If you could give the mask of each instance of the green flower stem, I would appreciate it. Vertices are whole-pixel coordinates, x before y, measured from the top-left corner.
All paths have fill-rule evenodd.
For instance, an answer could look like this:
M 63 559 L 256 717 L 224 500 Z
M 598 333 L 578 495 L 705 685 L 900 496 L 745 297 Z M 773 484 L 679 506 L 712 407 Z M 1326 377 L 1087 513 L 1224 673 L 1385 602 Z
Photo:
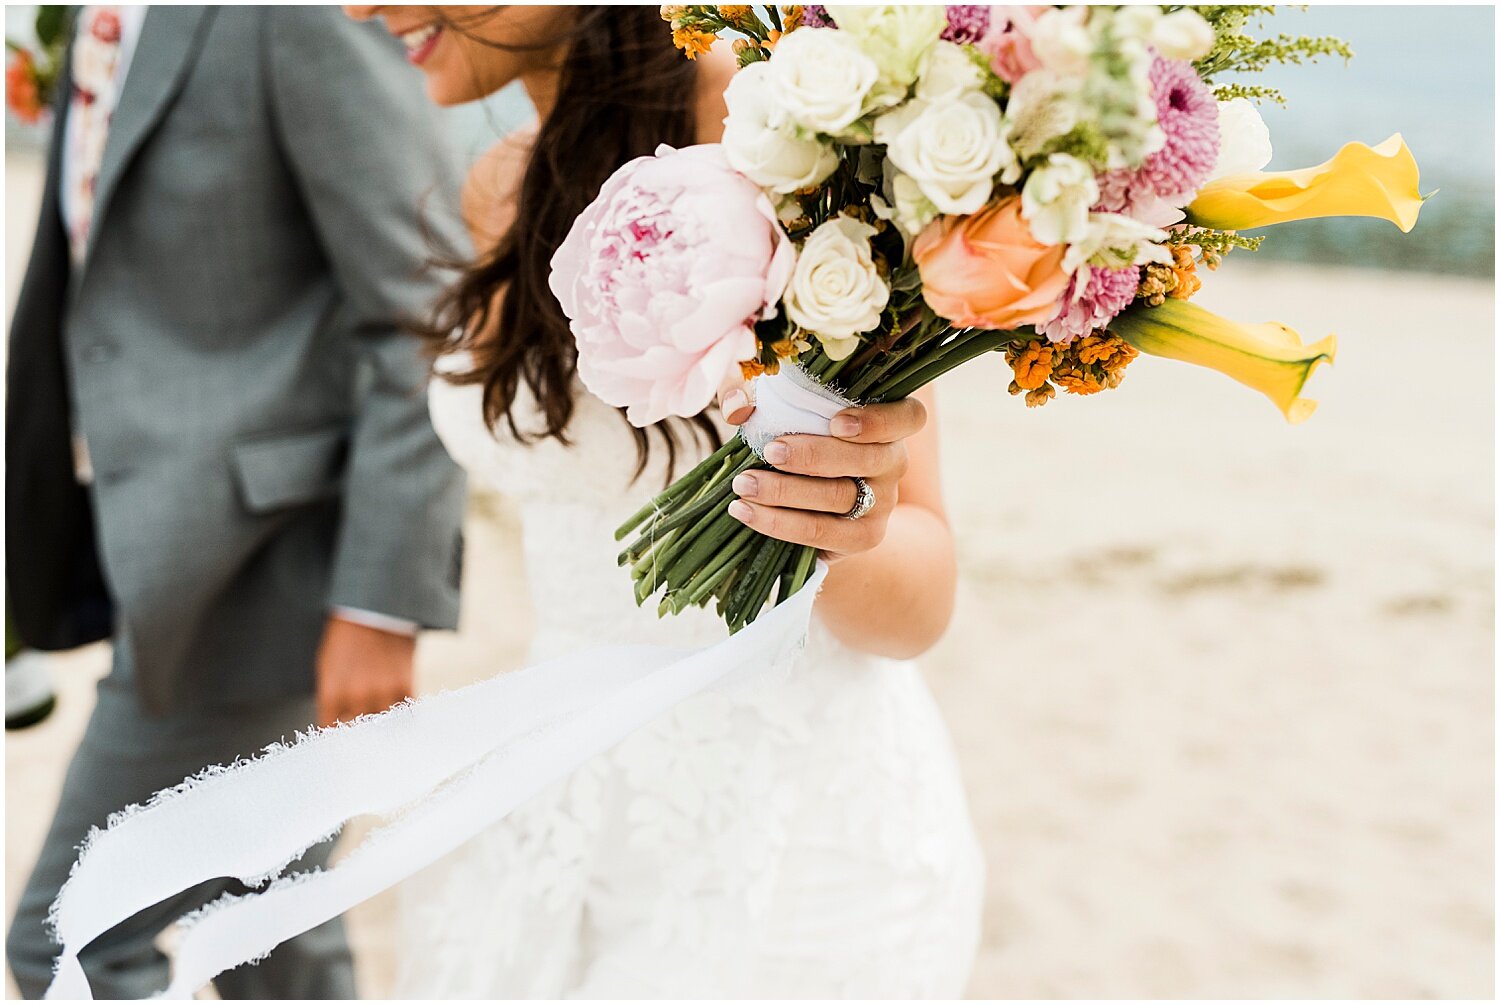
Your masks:
M 615 531 L 616 540 L 622 539 L 649 517 L 667 508 L 670 503 L 697 488 L 702 477 L 706 475 L 727 456 L 745 444 L 737 438 L 732 438 L 644 506 Z
M 712 520 L 688 542 L 688 546 L 669 559 L 664 576 L 672 591 L 691 587 L 704 566 L 720 551 L 728 540 L 744 525 L 727 513 L 727 504 L 716 511 Z
M 936 339 L 940 338 L 947 323 L 927 322 L 916 330 L 906 344 L 873 367 L 861 374 L 848 390 L 848 396 L 856 400 L 862 400 L 872 385 L 916 357 Z
M 652 575 L 656 585 L 664 583 L 670 585 L 676 560 L 700 534 L 704 532 L 725 514 L 717 510 L 711 508 L 699 516 L 696 522 L 677 530 L 671 542 L 663 549 L 654 552 L 648 557 L 649 561 L 647 568 Z M 644 559 L 637 567 L 637 571 L 648 561 Z
M 772 557 L 750 597 L 748 606 L 742 615 L 742 627 L 755 619 L 764 608 L 778 580 L 788 572 L 788 557 L 801 546 L 778 540 L 772 550 Z
M 677 535 L 670 533 L 659 537 L 644 537 L 633 544 L 632 548 L 640 547 L 644 553 L 634 560 L 631 569 L 632 579 L 639 580 L 647 575 L 656 565 L 666 548 L 670 547 Z
M 616 557 L 619 565 L 635 563 L 634 577 L 639 578 L 643 573 L 641 567 L 642 555 L 693 515 L 701 514 L 711 507 L 711 495 L 723 501 L 727 486 L 732 484 L 733 477 L 759 460 L 746 447 L 744 460 L 734 467 L 728 467 L 737 455 L 731 454 L 725 460 L 721 468 L 700 485 L 696 492 L 682 494 L 665 508 L 658 511 L 653 521 L 638 529 L 636 539 Z
M 736 467 L 723 474 L 716 475 L 714 481 L 706 484 L 702 492 L 683 508 L 650 525 L 649 533 L 658 534 L 675 529 L 689 523 L 725 500 L 726 494 L 733 491 L 728 486 L 732 485 L 733 478 L 752 467 L 762 464 L 759 458 L 752 454 Z
M 756 531 L 743 525 L 729 540 L 728 544 L 709 563 L 695 579 L 684 587 L 671 601 L 671 611 L 675 614 L 689 607 L 703 604 L 723 580 L 735 569 L 742 558 L 748 555 L 755 545 Z
M 824 377 L 822 378 L 824 383 L 830 383 L 844 371 L 846 367 L 850 366 L 852 357 L 846 357 L 845 359 L 831 362 L 825 369 Z
M 914 353 L 912 357 L 899 361 L 898 365 L 882 375 L 878 382 L 880 387 L 888 388 L 896 385 L 915 373 L 946 357 L 950 353 L 981 336 L 983 330 L 972 329 L 956 331 L 944 331 L 937 333 L 934 339 L 922 346 L 925 352 Z
M 884 401 L 904 398 L 951 370 L 987 352 L 994 351 L 1024 336 L 1016 332 L 980 331 L 948 347 L 938 358 L 899 372 L 875 390 L 874 399 Z
M 654 593 L 660 584 L 660 578 L 654 574 L 654 567 L 647 567 L 646 569 L 635 572 L 636 580 L 634 587 L 634 595 L 637 606 L 643 605 L 647 597 Z
M 807 373 L 820 380 L 824 380 L 827 369 L 834 363 L 820 348 L 815 348 L 810 358 L 800 364 Z
M 747 623 L 751 615 L 759 609 L 752 605 L 757 594 L 764 604 L 765 595 L 760 588 L 777 571 L 780 546 L 785 543 L 767 537 L 750 561 L 748 569 L 729 599 L 726 615 L 731 633 L 736 632 Z
M 729 600 L 740 583 L 745 577 L 749 561 L 753 557 L 755 545 L 759 542 L 752 542 L 752 547 L 736 562 L 729 566 L 730 572 L 713 590 L 711 595 L 717 598 L 716 613 L 728 626 L 728 608 Z
M 798 592 L 804 586 L 812 571 L 817 554 L 817 549 L 810 546 L 803 546 L 797 550 L 790 574 L 782 577 L 777 603 L 782 603 Z
M 765 606 L 770 596 L 771 591 L 778 577 L 783 574 L 786 556 L 797 546 L 776 539 L 766 550 L 769 556 L 764 566 L 754 577 L 754 584 L 745 599 L 745 603 L 739 613 L 739 627 L 743 627 L 755 619 Z

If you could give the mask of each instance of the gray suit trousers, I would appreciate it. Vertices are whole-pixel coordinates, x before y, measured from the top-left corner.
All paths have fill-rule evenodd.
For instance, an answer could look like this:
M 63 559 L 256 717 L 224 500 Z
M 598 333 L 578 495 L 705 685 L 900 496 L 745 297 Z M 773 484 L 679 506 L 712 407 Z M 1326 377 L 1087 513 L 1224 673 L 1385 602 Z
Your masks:
M 255 754 L 269 742 L 292 739 L 316 718 L 312 697 L 211 710 L 195 709 L 154 716 L 143 708 L 128 669 L 119 665 L 99 684 L 97 703 L 80 746 L 68 770 L 59 805 L 38 862 L 23 893 L 7 939 L 7 960 L 24 997 L 40 999 L 50 981 L 57 948 L 44 927 L 47 913 L 77 856 L 77 849 L 92 825 L 103 826 L 108 815 L 209 766 Z M 162 930 L 183 914 L 227 892 L 244 892 L 242 884 L 226 879 L 202 884 L 173 900 L 144 911 L 99 938 L 80 955 L 97 999 L 143 999 L 163 989 L 169 983 L 168 960 L 153 943 Z M 355 999 L 352 961 L 339 918 L 278 947 L 266 960 L 221 975 L 214 984 L 225 999 Z M 301 866 L 323 866 L 331 848 L 327 843 L 308 852 Z

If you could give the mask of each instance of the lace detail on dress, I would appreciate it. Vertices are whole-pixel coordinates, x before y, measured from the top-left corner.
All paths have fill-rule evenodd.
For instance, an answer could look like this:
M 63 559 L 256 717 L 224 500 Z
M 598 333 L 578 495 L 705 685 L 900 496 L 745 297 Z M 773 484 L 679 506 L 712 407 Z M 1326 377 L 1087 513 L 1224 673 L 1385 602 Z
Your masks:
M 950 744 L 935 705 L 912 664 L 870 658 L 845 648 L 816 626 L 806 652 L 790 676 L 736 691 L 696 696 L 531 801 L 403 889 L 403 956 L 397 996 L 447 998 L 576 997 L 958 997 L 964 989 L 978 938 L 982 866 Z M 518 500 L 537 626 L 533 659 L 616 641 L 699 646 L 721 638 L 725 629 L 711 614 L 660 620 L 636 607 L 615 560 L 614 527 L 666 478 L 657 461 L 631 486 L 636 448 L 616 412 L 582 393 L 567 448 L 551 440 L 525 446 L 492 436 L 480 419 L 478 388 L 434 384 L 433 421 L 451 452 L 472 472 Z

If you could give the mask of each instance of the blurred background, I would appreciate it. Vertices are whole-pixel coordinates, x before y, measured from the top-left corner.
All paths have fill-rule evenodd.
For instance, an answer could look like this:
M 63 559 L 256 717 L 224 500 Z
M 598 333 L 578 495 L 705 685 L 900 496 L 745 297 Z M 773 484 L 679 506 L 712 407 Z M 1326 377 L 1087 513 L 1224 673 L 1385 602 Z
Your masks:
M 1205 282 L 1201 303 L 1236 320 L 1283 320 L 1311 339 L 1338 332 L 1341 356 L 1309 385 L 1322 408 L 1308 424 L 1288 428 L 1267 402 L 1211 373 L 1145 358 L 1116 393 L 1029 410 L 1003 392 L 1010 375 L 1000 363 L 968 366 L 940 384 L 947 489 L 962 558 L 961 604 L 950 635 L 923 663 L 953 731 L 989 862 L 986 938 L 970 992 L 974 997 L 1491 997 L 1493 993 L 1494 625 L 1494 8 L 1317 6 L 1274 18 L 1275 31 L 1340 35 L 1354 46 L 1355 60 L 1268 71 L 1290 104 L 1265 107 L 1280 169 L 1318 164 L 1349 139 L 1375 143 L 1400 130 L 1423 167 L 1423 192 L 1438 191 L 1410 236 L 1377 221 L 1312 221 L 1272 230 L 1259 254 L 1236 253 Z M 529 634 L 515 518 L 500 496 L 472 500 L 464 630 L 422 641 L 422 686 L 454 686 L 516 665 Z M 8 916 L 40 841 L 108 653 L 99 646 L 55 659 L 60 708 L 43 726 L 6 735 L 5 885 Z M 12 305 L 34 226 L 45 133 L 6 120 L 6 306 Z M 510 92 L 447 115 L 457 152 L 470 159 L 530 114 L 522 94 Z M 390 975 L 389 896 L 363 906 L 351 918 L 367 996 L 380 997 Z M 6 34 L 23 38 L 35 9 L 6 6 Z

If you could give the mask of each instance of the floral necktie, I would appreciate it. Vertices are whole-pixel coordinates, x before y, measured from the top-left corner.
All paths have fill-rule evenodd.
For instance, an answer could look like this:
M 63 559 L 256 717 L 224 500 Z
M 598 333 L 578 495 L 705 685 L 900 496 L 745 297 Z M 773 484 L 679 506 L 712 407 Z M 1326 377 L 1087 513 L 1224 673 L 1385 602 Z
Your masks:
M 74 262 L 81 262 L 84 256 L 92 222 L 98 174 L 102 163 L 110 120 L 116 104 L 117 88 L 116 72 L 120 53 L 121 31 L 120 11 L 118 5 L 96 5 L 85 8 L 73 56 L 73 90 L 69 114 L 77 118 L 78 128 L 68 131 L 73 144 L 67 153 L 73 161 L 69 241 Z

